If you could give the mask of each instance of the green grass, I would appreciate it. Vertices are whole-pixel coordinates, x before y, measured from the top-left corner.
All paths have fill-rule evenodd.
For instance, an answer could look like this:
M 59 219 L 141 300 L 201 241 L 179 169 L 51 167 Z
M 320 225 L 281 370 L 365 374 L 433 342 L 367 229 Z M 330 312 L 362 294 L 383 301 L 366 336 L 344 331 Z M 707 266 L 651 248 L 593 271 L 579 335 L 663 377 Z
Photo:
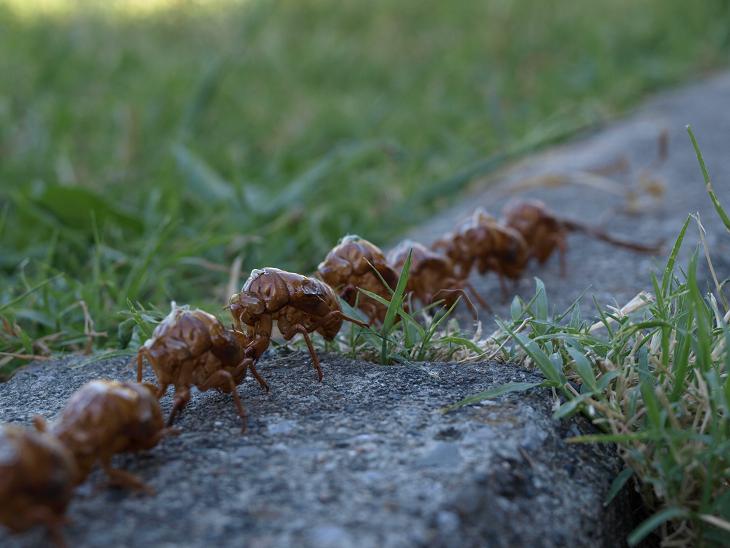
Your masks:
M 34 11 L 35 0 L 0 1 L 0 377 L 34 356 L 98 348 L 117 354 L 145 339 L 171 299 L 222 312 L 222 303 L 251 268 L 268 264 L 307 272 L 342 234 L 356 232 L 382 244 L 450 201 L 473 180 L 517 156 L 624 110 L 647 92 L 725 64 L 730 50 L 730 4 L 721 0 L 629 0 L 547 3 L 543 1 L 344 0 L 217 2 L 198 5 L 180 1 L 141 13 L 88 1 L 47 14 Z M 730 399 L 728 310 L 722 295 L 701 294 L 696 275 L 697 253 L 685 269 L 676 268 L 676 256 L 691 219 L 684 227 L 661 279 L 654 279 L 654 296 L 630 312 L 601 311 L 603 322 L 595 327 L 581 319 L 575 307 L 558 316 L 548 316 L 547 292 L 540 282 L 531 301 L 514 300 L 511 319 L 493 339 L 465 338 L 444 312 L 407 314 L 403 306 L 406 269 L 389 303 L 389 319 L 379 331 L 346 328 L 331 348 L 386 363 L 442 359 L 481 359 L 497 355 L 536 366 L 562 400 L 556 418 L 582 411 L 604 431 L 574 442 L 616 442 L 627 464 L 611 492 L 635 479 L 653 516 L 628 539 L 634 544 L 656 529 L 667 542 L 719 543 L 727 537 L 730 520 Z M 445 410 L 534 386 L 515 382 L 455 404 Z M 708 191 L 719 214 L 728 222 L 697 149 Z
M 718 0 L 690 4 L 684 0 L 622 0 L 598 2 L 561 2 L 559 8 L 540 0 L 490 1 L 387 0 L 210 2 L 200 5 L 181 1 L 141 14 L 96 3 L 58 0 L 55 4 L 83 6 L 46 14 L 34 11 L 35 0 L 0 0 L 0 316 L 0 367 L 7 373 L 29 356 L 89 347 L 114 348 L 129 340 L 127 328 L 118 329 L 129 301 L 163 309 L 171 299 L 216 311 L 250 268 L 267 265 L 309 271 L 342 234 L 356 232 L 383 244 L 456 197 L 466 184 L 509 159 L 623 110 L 648 91 L 725 64 L 730 47 L 728 3 Z
M 633 477 L 651 516 L 634 530 L 627 541 L 633 547 L 655 531 L 667 546 L 726 546 L 730 538 L 730 311 L 719 284 L 716 280 L 715 292 L 703 293 L 696 274 L 701 249 L 695 251 L 685 269 L 677 267 L 677 259 L 687 230 L 695 224 L 703 232 L 699 219 L 690 216 L 682 227 L 661 277 L 652 277 L 653 293 L 643 292 L 621 310 L 599 310 L 600 323 L 584 322 L 576 306 L 557 316 L 550 317 L 546 289 L 538 279 L 535 297 L 527 303 L 515 297 L 510 321 L 500 323 L 501 331 L 490 343 L 498 344 L 504 359 L 538 368 L 547 379 L 541 385 L 553 388 L 559 400 L 554 418 L 562 418 L 581 411 L 603 432 L 572 439 L 577 443 L 615 443 L 627 466 L 614 482 L 606 504 Z M 468 398 L 444 408 L 448 411 L 507 393 L 535 388 L 535 383 L 513 383 Z M 711 200 L 729 231 L 730 220 L 715 194 L 695 137 L 688 128 Z M 704 249 L 711 271 L 711 251 Z
M 472 358 L 483 353 L 474 338 L 466 338 L 462 329 L 456 321 L 447 321 L 461 300 L 461 296 L 448 308 L 442 300 L 419 308 L 406 291 L 413 252 L 409 252 L 400 272 L 398 280 L 389 300 L 367 290 L 358 289 L 362 293 L 386 306 L 387 310 L 383 323 L 378 329 L 359 329 L 353 325 L 349 335 L 337 337 L 334 349 L 342 353 L 349 354 L 354 358 L 367 359 L 384 365 L 393 363 L 410 364 L 426 361 L 451 361 L 465 354 Z M 361 312 L 342 301 L 341 305 L 349 315 L 368 321 Z M 381 278 L 383 283 L 387 288 L 387 283 Z M 379 345 L 380 353 L 376 352 Z

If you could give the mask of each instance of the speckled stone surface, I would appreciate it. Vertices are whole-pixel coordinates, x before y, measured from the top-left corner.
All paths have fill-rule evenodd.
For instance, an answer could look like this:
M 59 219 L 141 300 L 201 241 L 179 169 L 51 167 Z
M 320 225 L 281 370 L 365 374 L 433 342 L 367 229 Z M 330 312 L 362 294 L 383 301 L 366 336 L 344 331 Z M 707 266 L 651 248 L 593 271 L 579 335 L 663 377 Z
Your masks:
M 295 353 L 266 360 L 259 369 L 273 386 L 268 396 L 249 380 L 239 390 L 250 413 L 249 432 L 244 436 L 229 395 L 197 392 L 180 419 L 181 436 L 167 439 L 151 452 L 118 458 L 115 464 L 138 474 L 157 490 L 156 496 L 142 496 L 115 489 L 97 489 L 103 477 L 97 472 L 80 488 L 70 510 L 66 534 L 70 546 L 290 546 L 323 547 L 429 546 L 514 546 L 615 545 L 630 528 L 631 510 L 616 511 L 617 519 L 605 520 L 602 502 L 621 462 L 608 447 L 567 444 L 565 438 L 591 429 L 583 419 L 558 422 L 551 419 L 552 396 L 549 390 L 536 390 L 443 414 L 439 408 L 487 388 L 509 382 L 539 380 L 535 374 L 504 364 L 380 366 L 324 354 L 325 381 L 318 384 L 307 354 Z M 0 420 L 27 423 L 36 412 L 52 418 L 74 390 L 92 378 L 132 378 L 129 360 L 115 359 L 79 367 L 80 358 L 26 368 L 0 387 Z M 41 546 L 46 538 L 39 530 L 12 539 L 0 532 L 0 546 Z M 164 397 L 163 406 L 169 410 L 171 396 Z M 626 495 L 615 504 L 626 505 Z

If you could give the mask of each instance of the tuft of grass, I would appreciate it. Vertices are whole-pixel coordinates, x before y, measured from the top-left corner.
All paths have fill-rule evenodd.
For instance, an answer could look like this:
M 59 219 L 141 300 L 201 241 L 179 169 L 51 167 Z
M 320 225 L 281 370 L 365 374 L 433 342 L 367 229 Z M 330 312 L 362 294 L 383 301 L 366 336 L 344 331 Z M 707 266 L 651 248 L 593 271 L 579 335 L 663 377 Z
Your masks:
M 411 364 L 415 362 L 432 361 L 451 361 L 459 352 L 469 355 L 482 354 L 482 350 L 478 343 L 478 336 L 471 338 L 465 337 L 461 328 L 456 322 L 449 324 L 447 320 L 458 305 L 461 299 L 457 299 L 450 307 L 446 308 L 443 301 L 438 301 L 420 309 L 416 308 L 407 291 L 412 252 L 409 252 L 400 272 L 396 287 L 392 290 L 390 299 L 386 299 L 370 291 L 359 288 L 359 292 L 377 301 L 387 307 L 385 319 L 378 330 L 371 328 L 364 329 L 353 325 L 349 334 L 340 336 L 335 350 L 349 355 L 383 364 L 402 363 Z M 341 305 L 347 314 L 366 320 L 358 310 L 341 301 Z

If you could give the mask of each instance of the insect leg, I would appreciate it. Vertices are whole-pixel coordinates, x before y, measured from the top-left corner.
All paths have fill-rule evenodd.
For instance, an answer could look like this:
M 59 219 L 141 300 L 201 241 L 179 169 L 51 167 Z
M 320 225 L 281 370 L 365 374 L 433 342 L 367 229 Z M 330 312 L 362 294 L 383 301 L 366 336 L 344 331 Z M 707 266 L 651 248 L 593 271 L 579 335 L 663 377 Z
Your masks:
M 145 348 L 143 347 L 138 350 L 137 356 L 137 382 L 142 383 Z
M 242 432 L 245 433 L 247 425 L 247 415 L 244 407 L 240 399 L 233 376 L 228 371 L 222 370 L 218 370 L 208 377 L 202 384 L 198 384 L 198 387 L 202 392 L 212 388 L 220 388 L 221 390 L 230 392 L 232 396 L 238 413 L 242 421 Z
M 143 346 L 138 352 L 137 357 L 137 382 L 142 384 L 143 378 L 144 358 L 146 357 L 151 367 L 154 365 L 155 361 L 149 352 L 147 348 Z M 153 372 L 156 374 L 157 373 L 153 368 Z M 158 379 L 159 382 L 159 376 Z
M 431 249 L 434 250 L 443 249 L 447 249 L 449 244 L 446 238 L 447 237 L 444 237 L 437 240 L 431 244 Z
M 346 315 L 342 312 L 336 310 L 329 313 L 318 325 L 325 324 L 327 320 L 334 317 L 338 317 L 344 320 L 355 324 L 359 326 L 364 328 L 369 327 L 369 324 L 358 319 Z
M 191 399 L 189 388 L 186 386 L 182 387 L 176 387 L 175 395 L 174 400 L 174 404 L 167 422 L 166 426 L 171 427 L 176 417 L 182 410 L 187 404 Z
M 254 362 L 247 366 L 250 369 L 253 376 L 258 382 L 263 390 L 268 393 L 271 390 L 267 382 L 258 372 L 255 366 Z
M 27 510 L 28 517 L 31 521 L 44 524 L 47 529 L 51 539 L 57 548 L 66 548 L 67 545 L 63 535 L 62 528 L 68 521 L 67 517 L 57 515 L 46 507 L 35 507 Z
M 469 291 L 482 308 L 483 308 L 488 312 L 493 312 L 490 306 L 476 290 L 470 282 L 464 280 L 463 284 L 465 288 Z
M 111 466 L 111 456 L 108 455 L 101 458 L 101 466 L 109 478 L 109 484 L 130 488 L 135 490 L 144 492 L 149 495 L 154 495 L 154 489 L 148 485 L 136 475 L 122 470 L 116 469 Z
M 368 300 L 363 299 L 358 302 L 358 307 L 370 320 L 371 325 L 377 321 L 383 322 L 386 312 L 386 308 L 383 306 L 379 308 L 372 300 L 368 299 Z
M 181 431 L 179 428 L 173 427 L 165 427 L 156 434 L 155 437 L 154 445 L 157 445 L 160 441 L 166 437 L 171 436 L 176 436 L 180 435 Z
M 157 388 L 155 395 L 158 400 L 164 396 L 169 386 L 169 384 L 164 384 Z
M 48 522 L 47 527 L 51 538 L 53 542 L 57 548 L 64 548 L 67 546 L 62 530 L 65 521 L 59 519 L 55 519 Z
M 455 288 L 453 289 L 442 289 L 437 292 L 433 297 L 433 301 L 444 300 L 444 307 L 450 306 L 447 299 L 443 297 L 439 297 L 442 293 L 447 295 L 450 293 L 455 293 L 462 297 L 465 303 L 469 309 L 472 315 L 475 320 L 479 317 L 476 309 L 470 298 L 462 288 Z
M 249 331 L 250 341 L 245 350 L 244 356 L 257 360 L 269 347 L 273 324 L 273 320 L 271 314 L 262 314 L 252 326 L 251 325 Z
M 354 306 L 358 293 L 358 289 L 351 284 L 347 284 L 340 292 L 340 297 L 352 306 Z
M 33 415 L 32 422 L 36 431 L 41 432 L 47 432 L 47 422 L 44 416 L 38 415 Z
M 311 332 L 315 332 L 322 326 L 329 325 L 330 322 L 338 320 L 345 320 L 361 327 L 366 328 L 371 325 L 360 320 L 346 315 L 340 310 L 333 310 L 318 320 L 311 328 Z
M 318 376 L 319 381 L 322 382 L 323 378 L 323 373 L 320 364 L 319 359 L 313 346 L 311 340 L 307 331 L 301 324 L 297 324 L 292 326 L 293 331 L 298 332 L 302 335 L 307 345 L 309 351 L 312 358 L 313 364 Z

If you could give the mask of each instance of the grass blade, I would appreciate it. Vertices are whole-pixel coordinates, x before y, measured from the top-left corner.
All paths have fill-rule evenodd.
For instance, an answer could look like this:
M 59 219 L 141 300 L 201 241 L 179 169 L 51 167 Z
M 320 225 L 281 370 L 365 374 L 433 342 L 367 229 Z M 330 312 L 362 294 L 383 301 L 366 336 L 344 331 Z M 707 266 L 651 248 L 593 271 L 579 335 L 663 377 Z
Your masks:
M 671 507 L 657 513 L 652 516 L 640 524 L 628 537 L 627 542 L 630 546 L 635 546 L 653 531 L 662 524 L 667 521 L 682 517 L 686 517 L 688 514 L 686 510 L 679 508 Z
M 454 336 L 440 337 L 438 340 L 441 343 L 453 344 L 462 347 L 468 348 L 472 352 L 478 355 L 484 354 L 484 350 L 481 348 L 471 340 L 463 337 Z
M 668 297 L 668 291 L 673 277 L 676 260 L 686 233 L 688 227 L 691 220 L 691 216 L 688 216 L 674 244 L 665 268 L 662 279 L 662 292 L 665 297 Z
M 211 201 L 215 202 L 232 201 L 237 197 L 232 185 L 222 177 L 209 165 L 202 159 L 182 144 L 175 144 L 172 148 L 177 167 L 185 182 L 189 191 L 200 199 L 204 203 Z
M 710 176 L 697 141 L 690 125 L 687 125 L 686 128 L 693 146 L 704 180 L 707 192 L 714 206 L 716 211 L 723 222 L 727 230 L 730 231 L 730 219 L 721 204 L 714 191 Z
M 576 349 L 571 346 L 567 346 L 567 350 L 574 362 L 573 365 L 583 381 L 591 390 L 595 391 L 597 388 L 596 378 L 591 364 L 587 357 Z
M 404 310 L 402 305 L 398 311 L 398 315 L 416 329 L 420 338 L 424 338 L 426 331 L 422 325 L 410 314 Z M 388 300 L 368 290 L 361 288 L 357 288 L 361 293 L 371 298 L 386 307 L 389 307 L 392 300 Z
M 53 277 L 42 281 L 6 303 L 0 305 L 0 312 L 20 302 L 28 296 L 58 278 L 63 277 L 63 274 L 59 274 Z
M 634 470 L 628 467 L 622 470 L 616 477 L 613 481 L 610 487 L 603 504 L 604 507 L 608 506 L 610 503 L 621 490 L 629 479 L 634 475 Z
M 544 375 L 556 386 L 562 386 L 565 382 L 561 372 L 557 370 L 555 366 L 550 359 L 537 344 L 535 341 L 529 339 L 523 335 L 514 331 L 501 320 L 495 319 L 499 327 L 510 335 L 517 343 L 533 360 L 538 366 Z
M 548 320 L 548 300 L 545 286 L 540 278 L 535 277 L 536 290 L 535 309 L 535 315 L 536 319 L 544 321 Z
M 468 397 L 441 409 L 441 413 L 447 413 L 464 406 L 479 403 L 486 400 L 494 399 L 505 394 L 524 391 L 544 385 L 543 381 L 530 383 L 522 382 L 514 382 L 498 386 Z
M 382 363 L 388 363 L 387 339 L 390 332 L 393 327 L 397 315 L 402 306 L 408 279 L 412 257 L 412 250 L 410 250 L 401 270 L 397 283 L 390 302 L 387 309 L 381 332 L 383 336 L 381 352 L 381 357 Z
M 553 414 L 553 419 L 558 420 L 566 417 L 571 415 L 585 400 L 593 396 L 593 392 L 588 392 L 567 401 L 560 406 Z

